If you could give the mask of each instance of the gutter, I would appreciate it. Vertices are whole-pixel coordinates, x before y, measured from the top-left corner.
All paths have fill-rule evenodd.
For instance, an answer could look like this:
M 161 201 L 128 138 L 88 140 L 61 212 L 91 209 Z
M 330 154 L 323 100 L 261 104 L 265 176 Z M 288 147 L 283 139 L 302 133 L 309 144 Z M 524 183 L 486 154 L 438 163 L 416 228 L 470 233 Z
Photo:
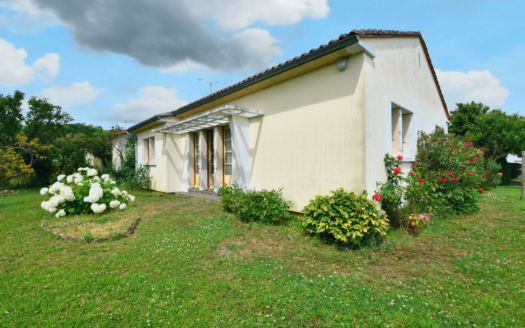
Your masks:
M 340 50 L 345 50 L 351 55 L 356 54 L 360 52 L 364 52 L 374 59 L 375 55 L 371 49 L 361 42 L 358 35 L 355 35 L 334 43 L 316 51 L 295 59 L 281 66 L 259 74 L 252 78 L 238 84 L 196 101 L 170 113 L 175 116 L 183 113 L 202 105 L 238 91 L 289 70 L 300 66 L 333 52 Z
M 132 126 L 126 130 L 131 131 L 132 131 L 140 128 L 144 126 L 157 121 L 161 119 L 162 117 L 173 116 L 172 112 L 168 114 L 159 114 L 152 117 L 133 126 Z

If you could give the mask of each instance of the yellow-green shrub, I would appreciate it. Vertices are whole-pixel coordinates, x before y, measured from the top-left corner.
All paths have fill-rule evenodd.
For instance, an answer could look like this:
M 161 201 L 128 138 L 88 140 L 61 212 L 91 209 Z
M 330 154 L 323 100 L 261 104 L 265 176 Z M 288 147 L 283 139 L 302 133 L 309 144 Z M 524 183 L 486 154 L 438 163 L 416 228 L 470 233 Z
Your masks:
M 324 241 L 333 242 L 349 245 L 360 245 L 368 243 L 372 239 L 376 241 L 386 234 L 388 223 L 384 211 L 380 210 L 376 204 L 371 200 L 367 199 L 368 194 L 365 190 L 361 195 L 357 196 L 352 192 L 345 192 L 343 188 L 330 192 L 334 195 L 329 196 L 316 196 L 315 200 L 310 200 L 310 204 L 303 209 L 304 214 L 303 223 L 304 228 L 309 232 L 313 234 L 318 234 Z

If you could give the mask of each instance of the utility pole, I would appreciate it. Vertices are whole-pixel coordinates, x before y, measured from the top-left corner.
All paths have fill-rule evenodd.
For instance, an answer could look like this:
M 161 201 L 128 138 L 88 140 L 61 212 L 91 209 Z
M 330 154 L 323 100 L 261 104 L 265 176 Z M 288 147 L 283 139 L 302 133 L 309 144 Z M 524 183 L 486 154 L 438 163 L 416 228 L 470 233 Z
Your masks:
M 522 151 L 522 167 L 521 186 L 521 200 L 524 200 L 525 198 L 525 151 Z
M 199 78 L 196 78 L 200 81 L 208 82 L 210 85 L 210 94 L 214 93 L 212 91 L 212 86 L 214 83 L 217 84 L 225 84 L 226 86 L 226 83 L 215 81 L 208 80 Z

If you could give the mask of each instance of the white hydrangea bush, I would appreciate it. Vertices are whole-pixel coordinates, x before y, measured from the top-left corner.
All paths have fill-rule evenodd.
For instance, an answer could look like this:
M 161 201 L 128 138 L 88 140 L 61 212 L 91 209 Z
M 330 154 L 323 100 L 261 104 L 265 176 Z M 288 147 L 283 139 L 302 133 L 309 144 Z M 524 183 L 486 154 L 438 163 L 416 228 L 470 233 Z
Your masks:
M 124 210 L 129 202 L 133 202 L 136 199 L 126 191 L 117 189 L 116 182 L 114 182 L 107 173 L 99 177 L 96 169 L 87 168 L 79 168 L 77 173 L 68 176 L 64 175 L 60 175 L 55 183 L 48 188 L 41 188 L 40 195 L 51 197 L 46 201 L 42 201 L 41 208 L 50 213 L 54 213 L 57 218 L 71 214 L 81 214 L 94 213 L 99 214 L 107 212 L 111 210 Z

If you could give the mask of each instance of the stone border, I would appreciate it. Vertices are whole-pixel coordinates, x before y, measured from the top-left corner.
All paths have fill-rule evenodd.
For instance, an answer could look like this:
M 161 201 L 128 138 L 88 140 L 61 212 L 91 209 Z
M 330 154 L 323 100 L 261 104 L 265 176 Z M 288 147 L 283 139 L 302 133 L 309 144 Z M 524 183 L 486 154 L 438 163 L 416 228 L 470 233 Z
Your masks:
M 84 242 L 89 243 L 95 243 L 103 241 L 109 240 L 115 237 L 129 237 L 134 231 L 140 219 L 140 215 L 137 219 L 135 219 L 126 232 L 127 233 L 118 233 L 112 236 L 106 237 L 100 237 L 95 239 L 91 241 L 87 241 L 85 238 L 81 237 L 77 237 L 69 235 L 66 235 L 62 233 L 58 233 L 50 230 L 49 228 L 45 228 L 43 222 L 41 225 L 41 229 L 48 232 L 52 233 L 54 236 L 58 236 L 64 240 L 70 239 Z

